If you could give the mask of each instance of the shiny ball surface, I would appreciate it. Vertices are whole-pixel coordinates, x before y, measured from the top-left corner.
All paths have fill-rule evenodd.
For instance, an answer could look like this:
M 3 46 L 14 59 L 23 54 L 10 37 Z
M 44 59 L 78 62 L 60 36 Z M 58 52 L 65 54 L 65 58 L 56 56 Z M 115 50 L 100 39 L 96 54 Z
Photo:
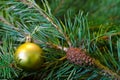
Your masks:
M 19 46 L 16 51 L 14 56 L 16 64 L 17 64 L 17 66 L 21 68 L 26 70 L 30 70 L 30 71 L 39 69 L 43 62 L 43 56 L 42 58 L 43 53 L 42 49 L 37 45 L 34 43 L 26 42 L 28 43 L 25 43 Z

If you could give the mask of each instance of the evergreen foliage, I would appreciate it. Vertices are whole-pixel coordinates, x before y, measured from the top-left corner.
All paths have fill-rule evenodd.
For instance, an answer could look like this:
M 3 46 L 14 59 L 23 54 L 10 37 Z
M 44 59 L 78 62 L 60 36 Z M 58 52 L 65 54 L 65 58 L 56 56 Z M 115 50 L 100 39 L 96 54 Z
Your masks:
M 0 3 L 0 79 L 17 80 L 115 80 L 120 79 L 120 42 L 119 36 L 120 26 L 119 6 L 120 0 L 1 0 Z M 33 38 L 34 42 L 41 46 L 43 48 L 45 61 L 40 70 L 33 72 L 27 72 L 23 70 L 18 68 L 15 64 L 14 57 L 14 53 L 17 47 L 21 44 L 25 42 L 25 38 L 29 33 Z M 70 62 L 65 58 L 66 54 L 64 48 L 68 48 L 70 47 L 77 47 L 86 50 L 87 54 L 95 59 L 98 65 L 89 66 L 81 65 L 76 65 Z

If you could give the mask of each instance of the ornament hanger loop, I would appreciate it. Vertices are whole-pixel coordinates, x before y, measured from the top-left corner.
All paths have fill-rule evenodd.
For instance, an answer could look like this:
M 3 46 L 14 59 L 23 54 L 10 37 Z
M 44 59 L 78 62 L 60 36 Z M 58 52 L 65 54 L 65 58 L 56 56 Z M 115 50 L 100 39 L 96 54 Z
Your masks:
M 29 33 L 26 37 L 26 42 L 32 42 L 32 38 L 30 34 Z

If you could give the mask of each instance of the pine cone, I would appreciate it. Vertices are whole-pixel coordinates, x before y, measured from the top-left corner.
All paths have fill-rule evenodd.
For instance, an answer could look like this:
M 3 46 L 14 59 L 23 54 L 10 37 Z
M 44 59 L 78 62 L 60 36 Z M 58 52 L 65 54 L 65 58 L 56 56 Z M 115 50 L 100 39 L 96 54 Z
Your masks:
M 94 59 L 87 55 L 85 51 L 81 49 L 77 48 L 69 48 L 67 51 L 67 58 L 69 61 L 74 63 L 78 65 L 93 65 L 94 63 Z

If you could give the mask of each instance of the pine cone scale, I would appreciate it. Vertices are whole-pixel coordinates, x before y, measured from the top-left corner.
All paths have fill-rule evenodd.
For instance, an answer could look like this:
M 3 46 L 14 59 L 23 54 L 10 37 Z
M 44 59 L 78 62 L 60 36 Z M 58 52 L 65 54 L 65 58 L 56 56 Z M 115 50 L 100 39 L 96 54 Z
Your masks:
M 67 58 L 69 61 L 78 65 L 90 65 L 94 64 L 93 58 L 91 58 L 91 57 L 87 55 L 85 51 L 78 48 L 69 48 L 67 52 Z

